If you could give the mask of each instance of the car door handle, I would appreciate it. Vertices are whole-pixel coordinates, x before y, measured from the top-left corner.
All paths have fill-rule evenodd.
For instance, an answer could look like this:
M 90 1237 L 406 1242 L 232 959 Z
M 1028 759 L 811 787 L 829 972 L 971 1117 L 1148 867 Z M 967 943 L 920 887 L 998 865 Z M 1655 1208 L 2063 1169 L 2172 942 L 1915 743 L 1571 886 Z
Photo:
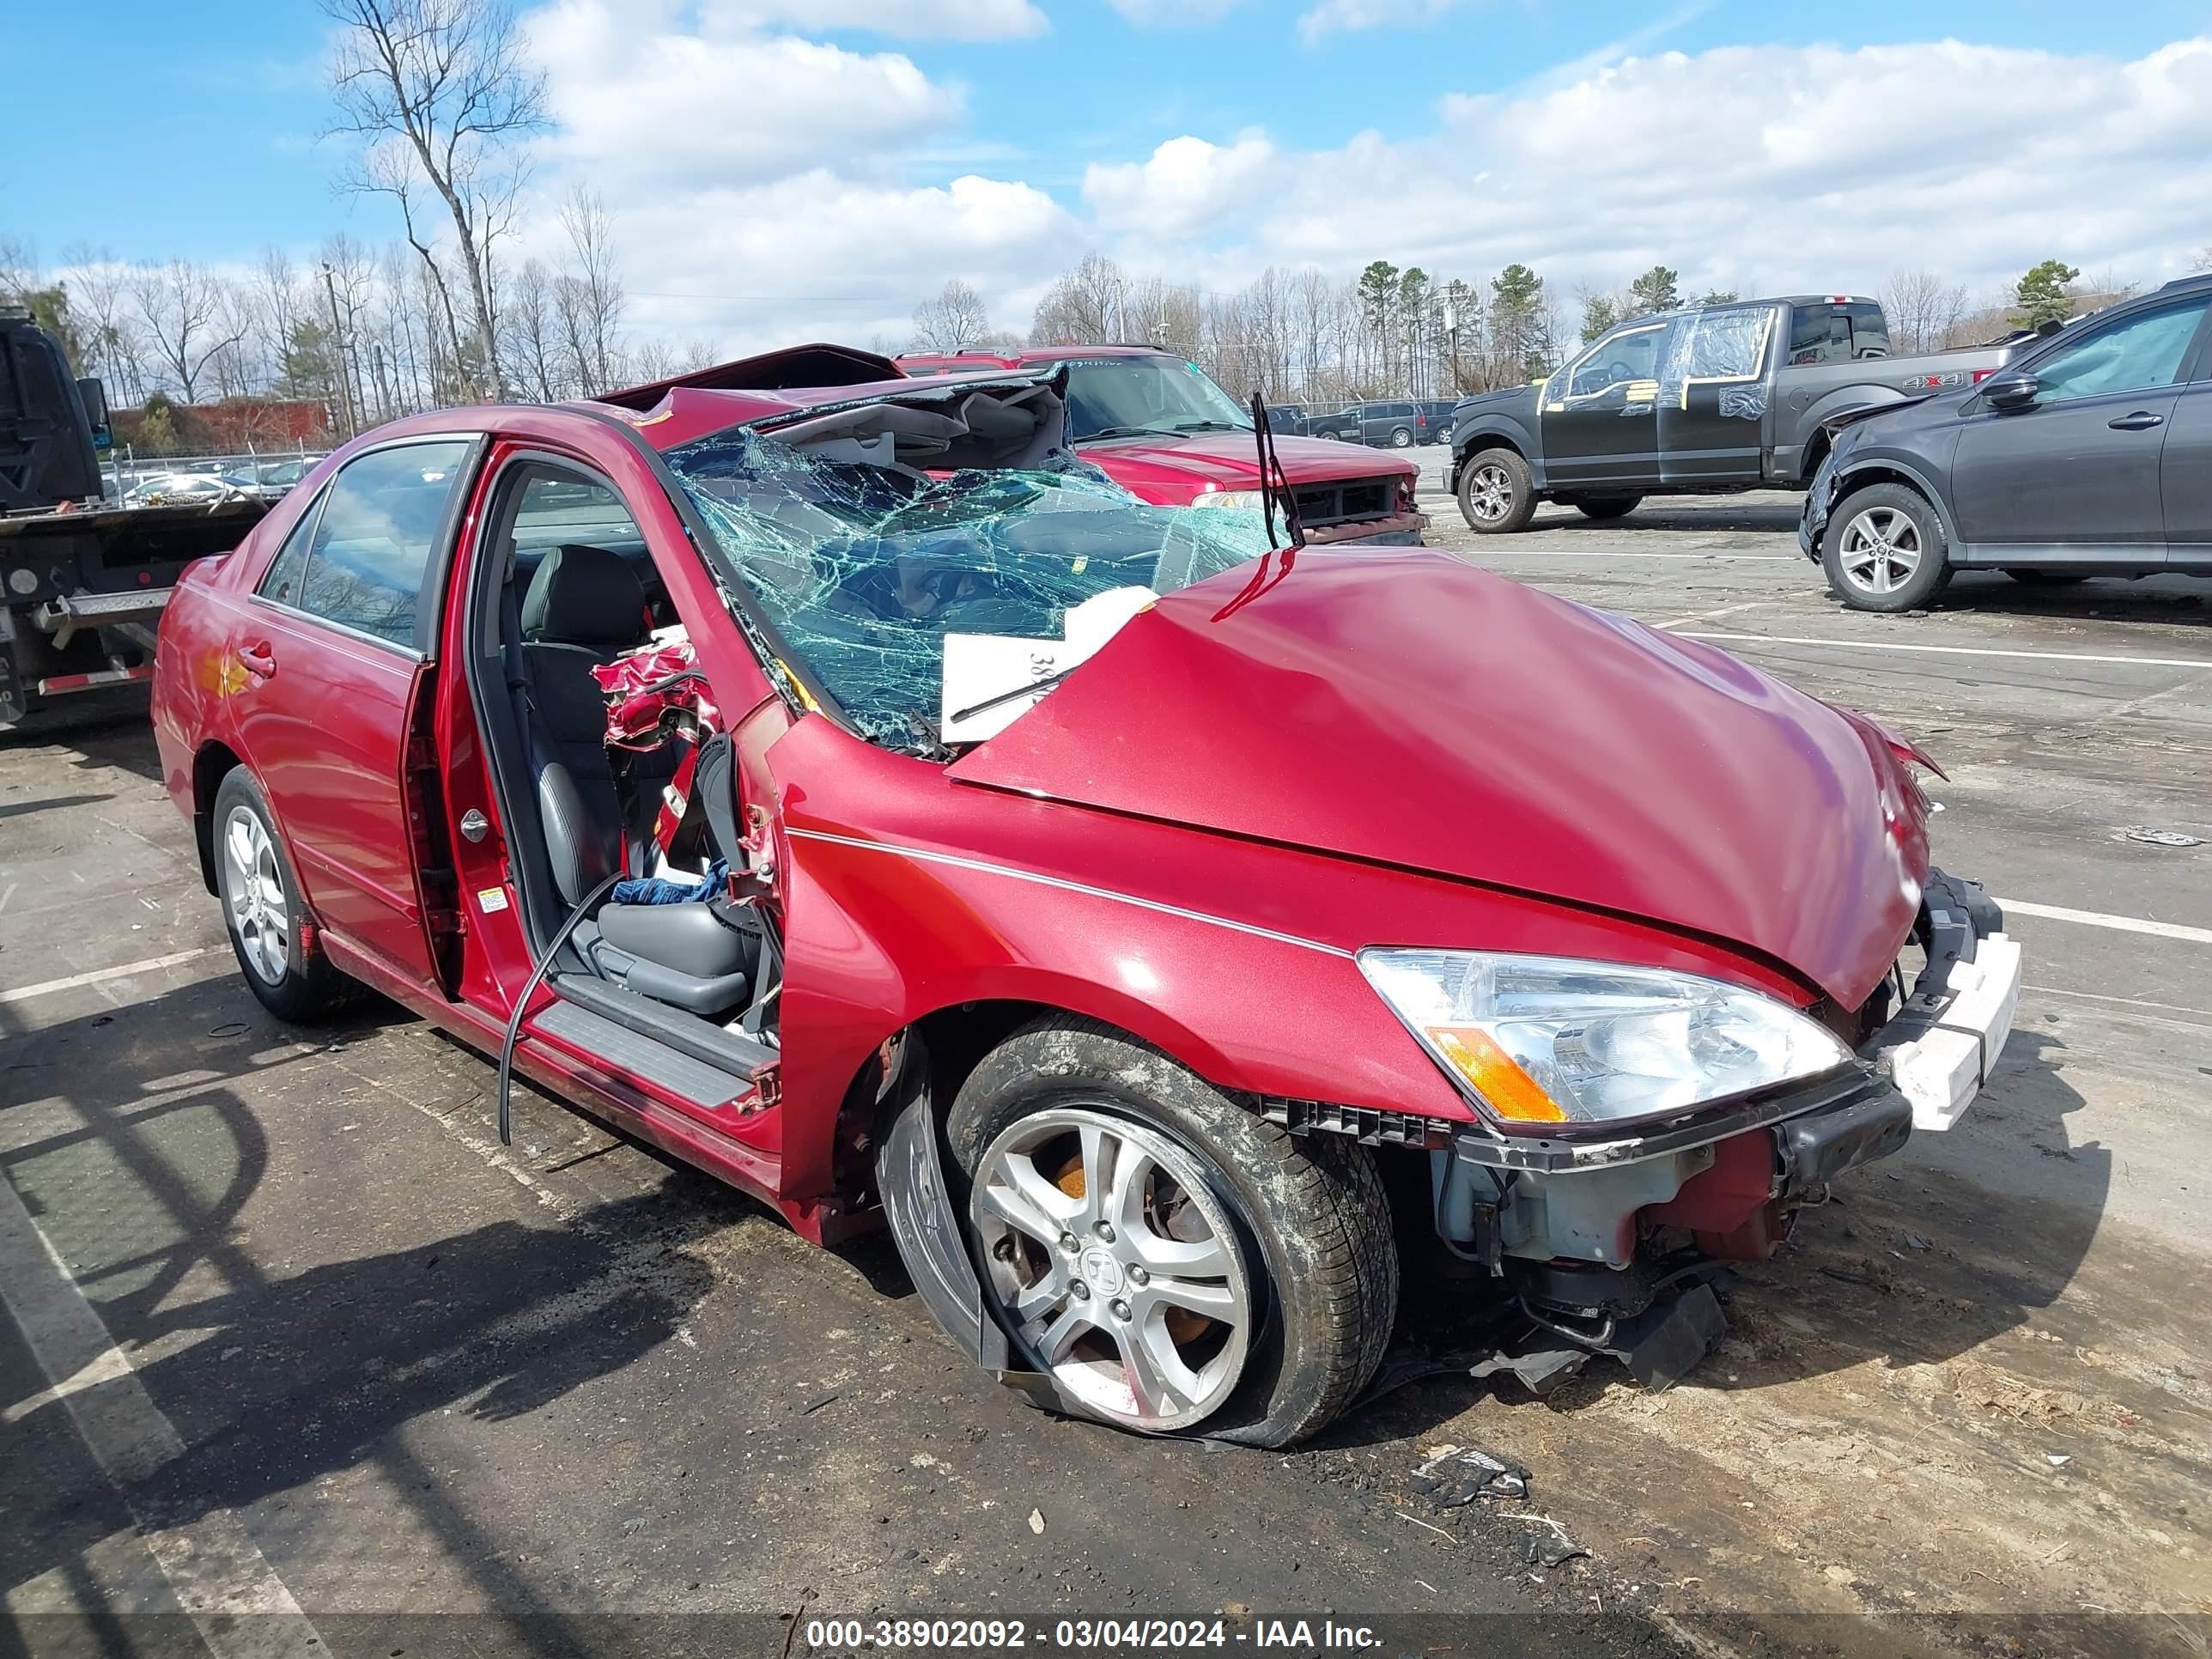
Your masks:
M 2134 431 L 2156 428 L 2163 423 L 2163 416 L 2146 410 L 2138 410 L 2110 421 L 2107 425 L 2112 429 Z
M 271 648 L 264 641 L 240 646 L 235 653 L 238 659 L 249 672 L 262 678 L 273 678 L 276 666 Z

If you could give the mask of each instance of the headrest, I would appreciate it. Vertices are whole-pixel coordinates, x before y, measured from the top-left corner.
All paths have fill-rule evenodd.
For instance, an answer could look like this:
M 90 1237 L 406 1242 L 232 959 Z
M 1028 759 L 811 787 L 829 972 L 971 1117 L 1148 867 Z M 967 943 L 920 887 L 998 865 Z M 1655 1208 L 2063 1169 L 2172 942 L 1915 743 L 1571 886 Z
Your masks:
M 611 550 L 587 544 L 562 544 L 546 553 L 535 570 L 520 612 L 522 632 L 527 641 L 626 647 L 643 641 L 648 631 L 644 587 L 629 562 Z

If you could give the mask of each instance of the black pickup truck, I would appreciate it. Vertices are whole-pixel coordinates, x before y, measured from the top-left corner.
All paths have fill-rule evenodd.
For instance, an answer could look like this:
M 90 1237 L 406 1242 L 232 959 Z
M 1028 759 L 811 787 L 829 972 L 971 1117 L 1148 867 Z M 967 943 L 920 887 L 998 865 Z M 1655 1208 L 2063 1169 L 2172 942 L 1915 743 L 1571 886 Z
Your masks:
M 1876 301 L 1849 295 L 1797 295 L 1688 307 L 1637 318 L 1605 332 L 1541 383 L 1484 393 L 1460 403 L 1454 412 L 1452 483 L 1464 518 L 1478 533 L 1521 531 L 1543 499 L 1575 506 L 1591 519 L 1611 520 L 1630 512 L 1645 495 L 1799 487 L 1817 471 L 1828 444 L 1821 422 L 1839 413 L 1976 383 L 2005 362 L 2014 348 L 2008 343 L 1904 358 L 1891 357 L 1887 323 Z

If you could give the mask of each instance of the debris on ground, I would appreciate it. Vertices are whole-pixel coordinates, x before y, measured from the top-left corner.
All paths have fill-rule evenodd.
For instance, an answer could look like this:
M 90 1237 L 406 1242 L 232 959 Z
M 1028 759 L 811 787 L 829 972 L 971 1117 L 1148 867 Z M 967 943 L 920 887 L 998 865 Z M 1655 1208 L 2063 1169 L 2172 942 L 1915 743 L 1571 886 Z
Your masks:
M 1042 1535 L 1045 1530 L 1046 1523 L 1040 1510 L 1033 1508 L 1028 1518 L 1028 1523 L 1032 1534 Z
M 1530 1473 L 1522 1466 L 1500 1459 L 1478 1449 L 1446 1446 L 1415 1470 L 1408 1483 L 1413 1491 L 1426 1495 L 1434 1507 L 1446 1509 L 1462 1507 L 1480 1498 L 1520 1499 L 1529 1496 Z
M 2136 826 L 2124 830 L 2125 838 L 2134 842 L 2165 847 L 2183 848 L 2203 845 L 2203 838 L 2177 830 L 2148 826 Z
M 1550 1528 L 1552 1535 L 1549 1539 L 1533 1534 L 1524 1543 L 1522 1555 L 1525 1564 L 1551 1570 L 1576 1559 L 1591 1559 L 1591 1551 L 1575 1543 L 1561 1523 L 1547 1516 L 1533 1515 L 1516 1515 L 1505 1517 Z

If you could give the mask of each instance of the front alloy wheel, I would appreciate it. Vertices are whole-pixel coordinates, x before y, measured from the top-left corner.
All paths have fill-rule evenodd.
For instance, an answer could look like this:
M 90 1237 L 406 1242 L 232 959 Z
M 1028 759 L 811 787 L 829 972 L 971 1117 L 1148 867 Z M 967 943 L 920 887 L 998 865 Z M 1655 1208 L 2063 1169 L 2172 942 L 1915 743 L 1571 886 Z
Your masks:
M 986 1150 L 971 1190 L 971 1216 L 983 1249 L 990 1289 L 1030 1358 L 1093 1413 L 1134 1429 L 1170 1432 L 1211 1416 L 1241 1382 L 1255 1316 L 1251 1281 L 1227 1211 L 1208 1193 L 1206 1175 L 1185 1151 L 1146 1127 L 1088 1106 L 1066 1105 L 1039 1112 L 1012 1123 Z
M 1870 507 L 1853 516 L 1844 527 L 1840 562 L 1847 580 L 1863 592 L 1886 597 L 1904 588 L 1918 571 L 1926 550 L 1922 546 L 1917 526 L 1898 507 Z
M 1480 450 L 1468 459 L 1458 476 L 1456 493 L 1462 515 L 1470 528 L 1480 534 L 1507 533 L 1523 529 L 1533 516 L 1536 503 L 1533 481 L 1526 459 L 1510 449 L 1499 447 Z
M 1942 521 L 1925 497 L 1903 484 L 1886 483 L 1866 487 L 1846 498 L 1829 521 L 1822 543 L 1822 562 L 1832 591 L 1850 607 L 1864 611 L 1897 612 L 1924 606 L 1948 582 L 1951 574 Z

